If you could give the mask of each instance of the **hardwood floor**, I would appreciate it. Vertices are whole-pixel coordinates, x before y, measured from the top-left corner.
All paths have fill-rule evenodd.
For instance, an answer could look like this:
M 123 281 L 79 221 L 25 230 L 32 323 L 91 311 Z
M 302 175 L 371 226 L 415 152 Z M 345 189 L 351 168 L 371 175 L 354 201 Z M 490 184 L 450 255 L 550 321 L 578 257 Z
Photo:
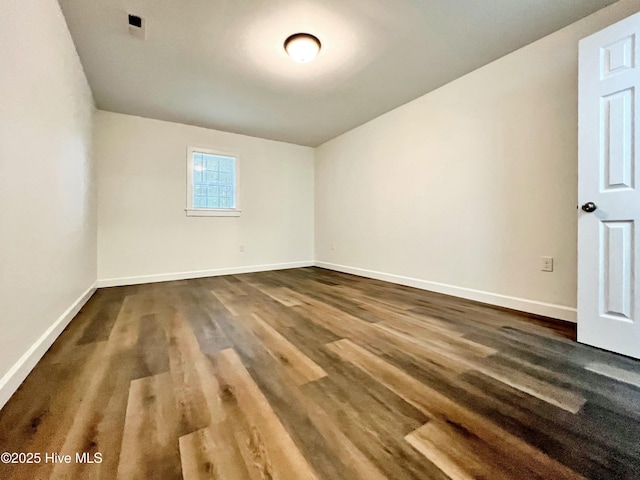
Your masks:
M 322 480 L 357 479 L 623 479 L 640 478 L 640 362 L 575 343 L 575 326 L 436 294 L 314 268 L 100 289 L 64 332 L 0 413 L 0 452 L 40 453 L 40 464 L 0 464 L 0 479 L 313 479 Z M 71 463 L 53 462 L 52 454 L 71 455 Z M 76 453 L 82 454 L 101 463 L 76 462 Z

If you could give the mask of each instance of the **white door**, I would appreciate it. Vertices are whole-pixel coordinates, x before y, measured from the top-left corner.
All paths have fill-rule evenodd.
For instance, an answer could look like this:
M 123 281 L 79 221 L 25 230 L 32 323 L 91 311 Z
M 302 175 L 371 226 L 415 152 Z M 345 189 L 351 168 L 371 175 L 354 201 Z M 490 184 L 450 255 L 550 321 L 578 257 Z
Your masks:
M 640 166 L 637 145 L 640 140 L 640 42 L 640 14 L 636 14 L 581 41 L 579 61 L 579 150 L 578 269 L 578 341 L 587 344 L 640 359 L 640 285 L 637 280 L 640 275 Z

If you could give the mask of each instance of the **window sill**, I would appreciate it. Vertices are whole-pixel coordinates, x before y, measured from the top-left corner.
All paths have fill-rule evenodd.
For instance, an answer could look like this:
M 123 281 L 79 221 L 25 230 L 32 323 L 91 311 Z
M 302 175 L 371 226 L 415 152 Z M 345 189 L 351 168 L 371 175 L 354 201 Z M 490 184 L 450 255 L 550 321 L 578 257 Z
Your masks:
M 186 215 L 193 217 L 239 217 L 241 214 L 241 210 L 235 209 L 185 209 Z

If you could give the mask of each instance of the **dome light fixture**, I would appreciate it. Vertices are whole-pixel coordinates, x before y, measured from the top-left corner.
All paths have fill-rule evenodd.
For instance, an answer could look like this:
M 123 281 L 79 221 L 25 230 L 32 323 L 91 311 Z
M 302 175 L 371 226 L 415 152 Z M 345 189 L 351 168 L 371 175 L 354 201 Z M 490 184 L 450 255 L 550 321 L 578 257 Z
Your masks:
M 321 48 L 321 43 L 319 39 L 313 35 L 306 33 L 297 33 L 290 36 L 285 40 L 284 45 L 285 50 L 293 60 L 299 63 L 308 63 L 314 60 Z

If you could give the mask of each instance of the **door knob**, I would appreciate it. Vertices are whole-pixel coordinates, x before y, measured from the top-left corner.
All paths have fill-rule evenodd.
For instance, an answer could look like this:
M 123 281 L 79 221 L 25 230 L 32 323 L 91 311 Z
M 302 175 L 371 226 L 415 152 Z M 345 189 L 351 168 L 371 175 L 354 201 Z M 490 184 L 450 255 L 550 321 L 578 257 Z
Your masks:
M 589 213 L 593 212 L 597 209 L 597 205 L 595 203 L 591 202 L 587 202 L 581 207 L 583 211 Z

